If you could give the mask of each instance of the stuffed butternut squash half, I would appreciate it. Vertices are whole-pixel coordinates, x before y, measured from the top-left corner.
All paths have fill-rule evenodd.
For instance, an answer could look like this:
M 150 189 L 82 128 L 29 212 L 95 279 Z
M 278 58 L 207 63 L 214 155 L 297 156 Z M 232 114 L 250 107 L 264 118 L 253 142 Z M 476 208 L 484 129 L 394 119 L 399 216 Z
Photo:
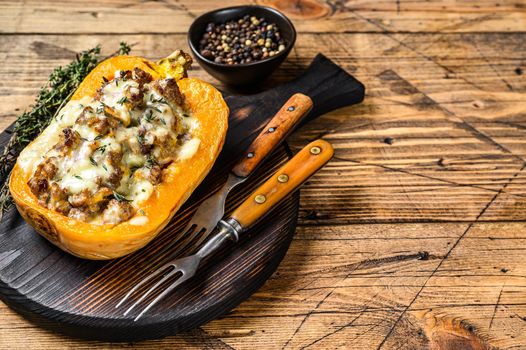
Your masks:
M 226 134 L 229 110 L 219 91 L 209 84 L 199 80 L 186 77 L 186 71 L 191 63 L 191 58 L 180 50 L 156 63 L 134 56 L 117 56 L 102 62 L 85 78 L 66 105 L 60 110 L 47 128 L 21 152 L 10 178 L 10 191 L 20 213 L 40 234 L 62 249 L 79 257 L 91 259 L 110 259 L 126 255 L 144 246 L 161 231 L 208 173 L 222 148 Z

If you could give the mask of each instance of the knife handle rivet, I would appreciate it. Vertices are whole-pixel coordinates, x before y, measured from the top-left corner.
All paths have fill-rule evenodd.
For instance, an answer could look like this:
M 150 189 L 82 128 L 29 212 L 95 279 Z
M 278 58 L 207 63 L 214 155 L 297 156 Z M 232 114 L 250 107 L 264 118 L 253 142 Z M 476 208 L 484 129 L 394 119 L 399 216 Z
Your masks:
M 276 129 L 274 127 L 270 127 L 268 130 L 269 133 L 273 133 Z
M 288 182 L 289 178 L 288 175 L 284 174 L 280 174 L 282 175 L 279 175 L 277 179 L 279 183 L 284 183 Z
M 286 109 L 290 112 L 291 112 L 295 110 L 295 107 L 293 106 L 291 106 Z
M 321 153 L 321 148 L 317 146 L 315 146 L 310 149 L 310 153 L 314 155 L 317 155 Z
M 253 158 L 254 157 L 254 153 L 251 152 L 247 154 L 247 158 Z
M 261 194 L 257 195 L 256 195 L 254 199 L 256 203 L 261 204 L 263 204 L 266 200 L 266 199 L 265 195 Z

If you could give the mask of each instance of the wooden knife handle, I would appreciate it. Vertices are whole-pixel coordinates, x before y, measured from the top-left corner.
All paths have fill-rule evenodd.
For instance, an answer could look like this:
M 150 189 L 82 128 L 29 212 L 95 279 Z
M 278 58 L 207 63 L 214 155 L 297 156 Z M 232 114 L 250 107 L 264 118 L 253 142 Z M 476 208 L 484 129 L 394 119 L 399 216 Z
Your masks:
M 312 100 L 308 96 L 298 93 L 292 96 L 281 108 L 271 120 L 267 124 L 255 140 L 251 144 L 248 148 L 243 157 L 234 167 L 232 171 L 237 177 L 247 177 L 274 148 L 283 141 L 300 119 L 308 113 L 312 108 Z
M 270 211 L 271 208 L 279 202 L 286 196 L 295 190 L 331 159 L 334 152 L 332 147 L 328 142 L 321 140 L 316 140 L 305 147 L 299 152 L 253 193 L 230 215 L 234 219 L 240 224 L 243 229 L 245 229 L 252 225 Z

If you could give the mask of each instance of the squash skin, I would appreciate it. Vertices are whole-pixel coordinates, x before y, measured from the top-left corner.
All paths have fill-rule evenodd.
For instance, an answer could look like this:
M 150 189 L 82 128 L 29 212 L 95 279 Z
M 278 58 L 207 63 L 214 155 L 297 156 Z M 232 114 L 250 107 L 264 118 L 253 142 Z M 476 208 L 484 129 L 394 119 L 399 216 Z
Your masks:
M 103 260 L 117 258 L 138 250 L 152 240 L 168 223 L 182 205 L 210 171 L 223 146 L 227 129 L 229 110 L 220 92 L 211 85 L 198 79 L 184 78 L 176 82 L 185 97 L 186 104 L 194 117 L 199 121 L 200 127 L 194 134 L 201 140 L 197 151 L 191 158 L 176 161 L 165 169 L 162 183 L 158 185 L 148 200 L 140 206 L 149 222 L 141 225 L 133 225 L 129 221 L 114 225 L 95 225 L 69 218 L 59 213 L 41 206 L 27 184 L 32 173 L 24 171 L 17 162 L 14 167 L 10 179 L 10 190 L 17 208 L 23 218 L 48 240 L 65 251 L 82 258 L 97 260 Z M 87 96 L 94 96 L 102 81 L 102 77 L 113 79 L 114 71 L 131 69 L 138 67 L 151 74 L 155 80 L 166 77 L 166 72 L 159 66 L 140 57 L 128 56 L 117 56 L 100 63 L 85 79 L 73 95 L 72 101 Z

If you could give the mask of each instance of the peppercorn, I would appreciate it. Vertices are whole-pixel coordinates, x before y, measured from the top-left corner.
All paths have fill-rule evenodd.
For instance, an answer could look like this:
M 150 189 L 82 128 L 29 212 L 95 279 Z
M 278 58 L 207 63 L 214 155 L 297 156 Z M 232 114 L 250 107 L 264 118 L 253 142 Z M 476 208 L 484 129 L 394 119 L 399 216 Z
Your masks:
M 205 58 L 217 63 L 228 64 L 244 64 L 274 56 L 286 48 L 286 43 L 281 36 L 279 29 L 275 23 L 270 23 L 263 17 L 245 15 L 241 18 L 230 20 L 225 23 L 207 23 L 206 30 L 199 43 L 199 51 Z

